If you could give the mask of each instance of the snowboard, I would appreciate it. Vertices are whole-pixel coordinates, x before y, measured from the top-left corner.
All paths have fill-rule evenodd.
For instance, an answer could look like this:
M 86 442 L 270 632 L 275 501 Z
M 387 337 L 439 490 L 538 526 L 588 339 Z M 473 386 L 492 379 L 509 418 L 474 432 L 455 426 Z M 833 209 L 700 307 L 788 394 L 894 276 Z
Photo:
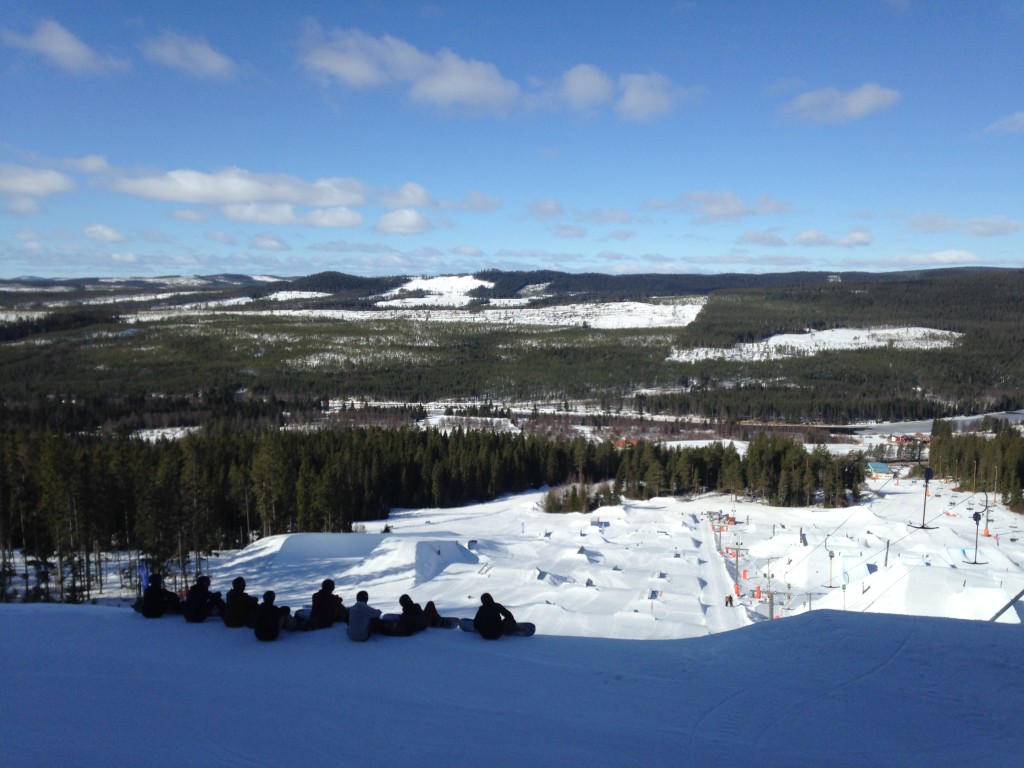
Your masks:
M 440 617 L 439 623 L 428 625 L 428 628 L 436 628 L 451 629 L 459 626 L 460 619 L 456 617 Z M 401 615 L 396 613 L 386 613 L 379 618 L 385 627 L 396 628 Z
M 531 636 L 535 633 L 536 629 L 534 624 L 526 622 L 517 622 L 514 630 L 510 631 L 507 630 L 503 633 L 507 636 L 514 636 L 527 637 Z M 474 619 L 470 618 L 464 618 L 459 621 L 459 628 L 467 632 L 476 632 Z

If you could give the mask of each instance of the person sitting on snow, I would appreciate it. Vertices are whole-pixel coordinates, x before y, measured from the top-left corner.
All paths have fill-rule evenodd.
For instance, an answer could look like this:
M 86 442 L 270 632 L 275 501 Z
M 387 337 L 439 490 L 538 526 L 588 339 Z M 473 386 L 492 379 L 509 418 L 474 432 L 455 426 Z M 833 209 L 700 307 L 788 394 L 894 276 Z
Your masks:
M 342 597 L 334 594 L 335 584 L 332 579 L 325 579 L 320 590 L 312 595 L 312 607 L 310 613 L 310 627 L 314 629 L 331 627 L 337 621 L 348 621 L 348 609 L 344 606 Z
M 148 580 L 148 585 L 143 592 L 140 612 L 147 618 L 155 618 L 160 617 L 167 613 L 180 613 L 180 599 L 175 593 L 163 588 L 161 574 L 151 574 Z
M 290 616 L 290 611 L 288 607 L 275 605 L 276 593 L 271 590 L 264 592 L 263 601 L 257 609 L 254 624 L 254 633 L 257 639 L 264 641 L 272 641 L 277 639 L 282 628 L 292 628 L 293 617 Z
M 226 627 L 237 628 L 245 626 L 252 627 L 259 602 L 257 598 L 249 595 L 245 592 L 246 584 L 244 578 L 239 576 L 232 581 L 232 589 L 228 591 L 222 613 L 223 622 Z
M 363 589 L 357 595 L 355 604 L 349 610 L 347 633 L 350 639 L 361 642 L 367 640 L 372 633 L 380 630 L 380 621 L 381 611 L 368 605 L 368 593 Z
M 486 639 L 499 639 L 508 630 L 514 629 L 516 621 L 512 613 L 499 603 L 495 602 L 489 593 L 482 593 L 481 598 L 481 605 L 476 614 L 474 621 L 475 627 L 480 636 Z
M 224 605 L 219 592 L 213 592 L 209 591 L 210 579 L 207 575 L 198 576 L 194 585 L 188 589 L 188 593 L 182 607 L 182 612 L 186 620 L 193 623 L 201 622 L 211 615 L 219 615 Z
M 408 636 L 426 629 L 428 625 L 428 620 L 423 608 L 404 593 L 399 600 L 402 610 L 394 634 L 401 636 Z

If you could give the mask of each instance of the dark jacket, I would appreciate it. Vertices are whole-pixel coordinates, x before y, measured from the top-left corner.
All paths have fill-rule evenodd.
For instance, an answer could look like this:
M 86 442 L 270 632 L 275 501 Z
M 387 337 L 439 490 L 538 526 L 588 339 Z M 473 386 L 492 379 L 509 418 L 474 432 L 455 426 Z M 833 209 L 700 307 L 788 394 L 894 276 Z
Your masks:
M 397 634 L 405 636 L 410 635 L 425 630 L 428 625 L 426 614 L 418 603 L 410 603 L 403 606 L 401 615 L 399 618 L 397 628 Z
M 344 610 L 343 601 L 341 597 L 323 589 L 321 589 L 312 595 L 311 620 L 315 628 L 329 628 L 335 621 L 347 619 L 347 610 Z
M 224 608 L 222 612 L 222 618 L 225 626 L 235 628 L 252 625 L 259 603 L 257 598 L 248 594 L 244 590 L 233 588 L 227 592 Z
M 476 614 L 474 622 L 477 631 L 484 639 L 498 639 L 502 636 L 507 625 L 514 625 L 515 621 L 514 616 L 499 603 L 493 602 L 481 605 Z
M 271 603 L 264 602 L 257 607 L 254 624 L 254 633 L 257 639 L 265 641 L 276 640 L 279 636 L 283 620 L 289 613 L 289 609 L 283 606 L 279 607 Z
M 177 595 L 158 584 L 151 584 L 145 588 L 142 596 L 141 613 L 147 618 L 155 618 L 160 617 L 169 612 L 173 613 L 178 611 L 180 601 Z
M 214 613 L 218 611 L 218 606 L 224 605 L 219 593 L 211 593 L 205 583 L 198 583 L 190 587 L 182 608 L 182 613 L 187 621 L 196 623 L 201 622 Z

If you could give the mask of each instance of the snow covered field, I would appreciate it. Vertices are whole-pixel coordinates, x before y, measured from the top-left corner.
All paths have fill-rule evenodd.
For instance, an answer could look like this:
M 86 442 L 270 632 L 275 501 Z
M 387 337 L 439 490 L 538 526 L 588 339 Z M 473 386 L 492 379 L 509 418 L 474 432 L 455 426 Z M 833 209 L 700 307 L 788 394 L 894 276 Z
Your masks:
M 778 334 L 758 343 L 738 344 L 728 349 L 706 348 L 675 350 L 669 358 L 681 362 L 697 362 L 713 359 L 733 361 L 759 361 L 811 355 L 834 350 L 847 350 L 891 347 L 897 349 L 936 349 L 954 346 L 962 335 L 955 332 L 916 327 L 895 328 L 835 329 L 797 334 Z
M 863 504 L 847 509 L 778 509 L 713 495 L 686 501 L 664 498 L 578 515 L 544 515 L 539 492 L 459 509 L 402 511 L 392 514 L 389 535 L 373 523 L 361 534 L 305 534 L 271 537 L 209 563 L 215 589 L 226 590 L 233 576 L 244 575 L 253 594 L 273 587 L 280 603 L 302 607 L 323 578 L 330 576 L 349 605 L 357 589 L 368 589 L 372 605 L 395 611 L 400 593 L 435 602 L 443 614 L 471 616 L 484 590 L 539 628 L 536 637 L 487 642 L 458 630 L 431 629 L 412 638 L 374 638 L 362 645 L 349 642 L 342 628 L 284 635 L 277 643 L 261 644 L 246 630 L 228 630 L 214 620 L 191 626 L 176 616 L 147 621 L 126 607 L 0 605 L 0 751 L 9 765 L 258 765 L 305 764 L 414 765 L 440 760 L 466 765 L 729 766 L 1019 765 L 1024 743 L 1017 714 L 1024 701 L 1021 615 L 1012 607 L 996 622 L 986 621 L 1024 587 L 1024 543 L 1020 539 L 1021 518 L 982 496 L 958 492 L 946 485 L 875 479 Z M 738 580 L 741 595 L 732 609 L 723 604 Z M 770 605 L 782 620 L 767 621 Z

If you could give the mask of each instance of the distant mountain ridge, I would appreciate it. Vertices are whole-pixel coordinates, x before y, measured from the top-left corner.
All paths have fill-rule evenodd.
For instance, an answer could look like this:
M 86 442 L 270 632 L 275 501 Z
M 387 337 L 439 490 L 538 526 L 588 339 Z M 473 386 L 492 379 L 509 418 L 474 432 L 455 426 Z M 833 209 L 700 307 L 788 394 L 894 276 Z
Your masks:
M 929 278 L 951 278 L 1001 270 L 986 267 L 885 272 L 820 272 L 804 271 L 751 274 L 737 273 L 697 274 L 636 273 L 632 274 L 574 273 L 550 270 L 512 271 L 489 269 L 473 273 L 473 277 L 493 285 L 475 288 L 470 295 L 479 300 L 519 297 L 528 287 L 544 285 L 543 295 L 548 303 L 561 297 L 610 301 L 675 296 L 705 295 L 724 290 L 773 288 L 842 282 L 871 283 L 894 283 Z M 48 278 L 29 276 L 0 280 L 0 291 L 14 289 L 23 294 L 58 286 L 64 291 L 140 291 L 192 289 L 205 292 L 228 291 L 233 295 L 249 290 L 255 299 L 286 290 L 323 293 L 353 300 L 370 298 L 400 287 L 415 276 L 399 275 L 366 277 L 335 271 L 326 271 L 298 277 L 264 276 L 226 273 L 194 276 L 174 275 L 147 277 L 102 278 L 98 277 Z

